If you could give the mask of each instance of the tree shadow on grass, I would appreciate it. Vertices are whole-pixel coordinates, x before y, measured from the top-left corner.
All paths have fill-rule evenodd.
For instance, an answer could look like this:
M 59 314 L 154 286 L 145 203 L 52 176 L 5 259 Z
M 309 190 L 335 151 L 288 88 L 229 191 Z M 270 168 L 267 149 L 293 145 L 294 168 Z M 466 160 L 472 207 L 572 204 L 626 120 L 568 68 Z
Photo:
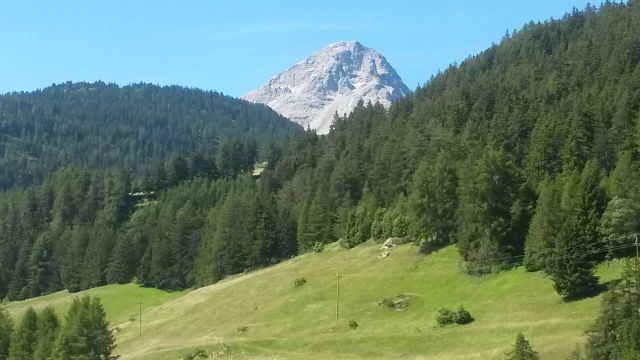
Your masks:
M 614 279 L 598 285 L 593 289 L 591 291 L 587 292 L 577 295 L 563 297 L 564 302 L 571 302 L 596 297 L 605 292 L 616 287 L 620 283 L 621 279 Z

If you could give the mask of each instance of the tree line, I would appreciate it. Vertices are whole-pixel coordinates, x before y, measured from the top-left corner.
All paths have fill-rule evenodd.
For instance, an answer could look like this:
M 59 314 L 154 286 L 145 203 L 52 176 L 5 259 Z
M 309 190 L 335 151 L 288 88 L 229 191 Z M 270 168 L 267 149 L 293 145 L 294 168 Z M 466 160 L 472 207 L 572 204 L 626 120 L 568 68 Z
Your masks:
M 67 82 L 31 92 L 17 92 L 0 95 L 0 189 L 40 184 L 46 176 L 63 166 L 73 165 L 91 169 L 101 169 L 119 166 L 131 171 L 135 178 L 153 171 L 158 165 L 176 154 L 195 153 L 213 153 L 226 142 L 235 139 L 245 142 L 252 139 L 260 152 L 278 138 L 302 132 L 302 128 L 282 117 L 264 105 L 250 103 L 215 92 L 172 86 L 163 87 L 142 83 L 122 87 L 101 82 L 89 83 L 75 83 Z

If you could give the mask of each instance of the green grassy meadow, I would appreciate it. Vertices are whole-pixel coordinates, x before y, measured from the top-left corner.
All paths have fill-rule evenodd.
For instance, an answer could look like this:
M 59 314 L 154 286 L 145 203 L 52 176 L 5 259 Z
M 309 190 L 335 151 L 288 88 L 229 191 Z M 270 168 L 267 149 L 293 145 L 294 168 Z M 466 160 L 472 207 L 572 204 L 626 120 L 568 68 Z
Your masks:
M 31 299 L 18 302 L 12 302 L 7 305 L 7 309 L 15 318 L 19 318 L 24 311 L 30 307 L 40 311 L 50 304 L 59 316 L 63 318 L 72 302 L 77 297 L 86 295 L 99 296 L 104 306 L 109 321 L 112 326 L 116 327 L 120 324 L 129 324 L 129 320 L 135 317 L 137 319 L 141 305 L 143 312 L 173 299 L 180 297 L 186 293 L 185 291 L 179 292 L 168 292 L 150 288 L 141 287 L 135 284 L 128 284 L 124 285 L 110 285 L 91 289 L 74 294 L 71 294 L 66 291 L 62 291 Z
M 310 253 L 266 269 L 234 276 L 211 286 L 184 293 L 169 293 L 130 285 L 108 286 L 85 292 L 101 296 L 113 327 L 117 325 L 117 353 L 124 359 L 178 359 L 194 349 L 203 349 L 217 354 L 219 358 L 290 359 L 390 359 L 397 358 L 420 359 L 500 359 L 512 344 L 518 331 L 523 332 L 543 359 L 564 359 L 585 339 L 584 332 L 596 317 L 600 306 L 600 296 L 569 303 L 563 302 L 553 289 L 552 282 L 541 273 L 528 273 L 519 268 L 480 278 L 466 275 L 458 270 L 459 256 L 453 246 L 427 256 L 420 255 L 413 245 L 404 245 L 393 249 L 388 257 L 379 260 L 379 245 L 369 244 L 349 250 L 340 249 L 335 245 L 321 253 Z M 462 304 L 476 320 L 464 326 L 437 327 L 434 314 L 441 307 L 456 308 Z M 15 315 L 29 306 L 40 308 L 50 303 L 62 311 L 74 296 L 63 292 L 7 306 Z M 405 311 L 390 310 L 380 304 L 383 299 L 407 294 L 413 298 Z M 597 271 L 603 283 L 620 277 L 621 261 L 602 264 Z M 129 319 L 136 314 L 139 298 L 143 303 L 143 329 L 140 337 L 137 320 Z M 336 280 L 338 270 L 340 285 L 339 316 L 336 320 Z M 308 280 L 304 286 L 295 288 L 292 283 L 301 276 Z M 353 331 L 347 324 L 353 319 L 360 326 Z

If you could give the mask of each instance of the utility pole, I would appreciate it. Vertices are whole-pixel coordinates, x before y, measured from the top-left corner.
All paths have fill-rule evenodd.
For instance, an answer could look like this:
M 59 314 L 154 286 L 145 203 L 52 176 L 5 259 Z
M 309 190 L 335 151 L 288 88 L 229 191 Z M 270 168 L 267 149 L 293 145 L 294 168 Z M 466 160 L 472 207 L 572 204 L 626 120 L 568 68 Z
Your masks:
M 139 301 L 138 303 L 139 307 L 139 336 L 143 335 L 142 334 L 142 302 Z
M 636 288 L 636 294 L 640 293 L 640 244 L 638 238 L 638 234 L 636 234 L 635 237 L 635 243 L 634 243 L 636 250 L 636 258 L 635 269 L 634 269 L 636 273 L 636 282 L 635 286 Z M 640 314 L 640 307 L 638 310 Z
M 636 266 L 635 270 L 637 274 L 636 286 L 639 292 L 640 290 L 640 244 L 638 238 L 638 234 L 636 234 L 635 237 L 635 243 L 634 243 L 636 250 Z
M 339 270 L 338 268 L 336 275 L 336 319 L 340 318 L 339 317 L 339 300 L 340 296 L 339 279 Z

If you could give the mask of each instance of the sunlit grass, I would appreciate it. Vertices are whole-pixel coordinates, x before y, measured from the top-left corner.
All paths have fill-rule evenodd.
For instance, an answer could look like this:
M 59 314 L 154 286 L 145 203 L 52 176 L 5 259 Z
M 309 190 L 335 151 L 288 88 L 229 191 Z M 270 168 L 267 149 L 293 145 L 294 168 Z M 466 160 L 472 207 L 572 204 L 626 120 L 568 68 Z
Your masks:
M 565 304 L 553 289 L 552 282 L 541 273 L 528 273 L 520 268 L 481 278 L 466 275 L 456 270 L 459 259 L 455 247 L 449 247 L 427 257 L 419 255 L 415 247 L 408 245 L 393 249 L 389 258 L 377 259 L 380 252 L 377 245 L 367 245 L 350 250 L 332 249 L 320 254 L 308 254 L 268 269 L 232 277 L 212 286 L 196 290 L 150 310 L 144 316 L 143 333 L 140 338 L 136 323 L 123 326 L 119 335 L 118 353 L 125 359 L 176 359 L 197 348 L 213 351 L 226 346 L 225 352 L 234 358 L 313 359 L 359 358 L 482 359 L 501 359 L 513 342 L 518 331 L 522 331 L 544 358 L 565 358 L 584 337 L 584 332 L 597 316 L 600 304 L 600 296 Z M 433 314 L 441 307 L 456 308 L 463 304 L 476 320 L 466 326 L 438 327 Z M 413 295 L 413 301 L 405 311 L 390 310 L 379 304 L 383 299 L 402 294 Z M 620 274 L 620 261 L 599 266 L 598 272 L 604 282 L 614 279 Z M 336 275 L 340 271 L 339 319 L 336 319 Z M 293 284 L 294 280 L 303 276 L 308 282 L 297 289 Z M 355 320 L 360 326 L 354 331 L 348 327 L 349 320 Z M 246 332 L 239 334 L 238 327 L 246 327 Z

